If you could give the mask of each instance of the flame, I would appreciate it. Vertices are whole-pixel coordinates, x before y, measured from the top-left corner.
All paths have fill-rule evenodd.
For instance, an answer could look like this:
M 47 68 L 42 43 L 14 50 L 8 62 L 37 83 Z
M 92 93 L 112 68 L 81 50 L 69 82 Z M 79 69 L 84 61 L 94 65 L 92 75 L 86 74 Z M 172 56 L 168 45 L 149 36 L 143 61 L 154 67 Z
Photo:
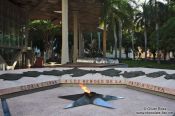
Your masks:
M 90 89 L 84 85 L 80 83 L 79 85 L 83 91 L 89 94 L 91 93 Z

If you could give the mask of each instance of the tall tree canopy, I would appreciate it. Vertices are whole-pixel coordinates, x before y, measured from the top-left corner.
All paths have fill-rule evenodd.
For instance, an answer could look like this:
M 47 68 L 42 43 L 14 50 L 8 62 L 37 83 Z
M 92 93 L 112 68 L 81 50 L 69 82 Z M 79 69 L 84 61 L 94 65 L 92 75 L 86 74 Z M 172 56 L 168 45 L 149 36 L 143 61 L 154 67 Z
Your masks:
M 56 35 L 61 34 L 61 26 L 59 25 L 54 25 L 51 21 L 47 20 L 36 20 L 29 22 L 29 28 L 30 36 L 29 36 L 33 43 L 33 46 L 36 46 L 40 48 L 42 52 L 43 51 L 47 51 L 48 49 L 52 44 L 53 39 Z

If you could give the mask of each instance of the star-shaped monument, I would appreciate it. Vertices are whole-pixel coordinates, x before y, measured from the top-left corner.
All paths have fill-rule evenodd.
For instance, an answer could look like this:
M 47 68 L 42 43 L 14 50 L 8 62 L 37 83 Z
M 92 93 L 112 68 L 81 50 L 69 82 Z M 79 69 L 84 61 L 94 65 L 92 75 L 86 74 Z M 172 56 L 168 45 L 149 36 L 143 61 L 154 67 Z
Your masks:
M 104 95 L 93 92 L 90 92 L 90 91 L 87 87 L 81 84 L 82 85 L 80 85 L 83 90 L 85 91 L 83 94 L 67 95 L 68 96 L 60 96 L 60 98 L 71 100 L 75 101 L 74 102 L 66 106 L 65 109 L 76 107 L 85 105 L 92 104 L 99 106 L 108 108 L 115 109 L 111 104 L 106 101 L 114 100 L 123 99 L 123 97 L 119 97 L 107 95 Z M 83 89 L 82 86 L 83 86 L 85 88 Z

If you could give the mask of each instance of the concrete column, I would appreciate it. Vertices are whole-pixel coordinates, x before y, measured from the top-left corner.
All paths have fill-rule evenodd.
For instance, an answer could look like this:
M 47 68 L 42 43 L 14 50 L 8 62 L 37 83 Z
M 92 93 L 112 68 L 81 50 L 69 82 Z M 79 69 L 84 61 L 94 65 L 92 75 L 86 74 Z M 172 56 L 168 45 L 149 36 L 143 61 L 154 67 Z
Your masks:
M 79 23 L 79 57 L 83 58 L 82 57 L 84 56 L 83 52 L 84 54 L 84 40 L 83 35 L 81 31 L 81 27 Z
M 25 28 L 25 37 L 26 35 L 25 42 L 25 49 L 26 51 L 28 47 L 29 37 L 29 30 L 27 26 L 26 24 Z M 26 23 L 27 24 L 28 21 L 29 23 L 29 17 L 27 17 L 27 19 Z M 28 15 L 28 12 L 27 13 Z
M 98 34 L 98 50 L 101 50 L 101 33 L 100 32 L 96 33 Z
M 104 23 L 103 38 L 103 56 L 106 57 L 106 42 L 107 34 L 107 30 L 106 23 Z
M 61 64 L 65 64 L 69 62 L 69 55 L 68 40 L 68 0 L 62 0 L 62 45 L 61 60 Z
M 73 63 L 76 63 L 76 61 L 78 57 L 78 11 L 73 11 L 73 22 L 74 28 L 73 26 L 74 32 L 74 41 L 73 54 Z
M 28 29 L 26 29 L 25 32 L 25 51 L 27 49 L 28 45 Z
M 17 45 L 19 49 L 20 45 L 20 41 L 19 43 L 20 39 L 19 41 L 20 36 L 18 34 L 17 43 L 19 45 Z
M 91 45 L 92 43 L 93 37 L 93 33 L 91 32 L 90 36 L 91 34 Z

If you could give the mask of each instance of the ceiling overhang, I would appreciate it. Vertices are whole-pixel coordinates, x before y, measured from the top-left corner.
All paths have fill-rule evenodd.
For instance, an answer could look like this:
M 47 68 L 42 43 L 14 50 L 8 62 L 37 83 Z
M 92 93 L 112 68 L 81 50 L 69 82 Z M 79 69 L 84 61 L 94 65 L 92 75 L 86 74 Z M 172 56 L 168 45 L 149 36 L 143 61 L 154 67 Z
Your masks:
M 101 9 L 103 5 L 102 0 L 69 0 L 69 30 L 72 31 L 73 25 L 73 11 L 78 11 L 78 17 L 79 23 L 81 26 L 81 30 L 84 31 L 96 31 L 98 30 L 99 22 L 101 14 Z M 27 13 L 30 20 L 41 19 L 45 19 L 50 20 L 54 23 L 56 24 L 60 24 L 61 20 L 61 13 L 55 12 L 53 11 L 61 11 L 61 0 L 8 0 L 15 4 L 24 9 Z

